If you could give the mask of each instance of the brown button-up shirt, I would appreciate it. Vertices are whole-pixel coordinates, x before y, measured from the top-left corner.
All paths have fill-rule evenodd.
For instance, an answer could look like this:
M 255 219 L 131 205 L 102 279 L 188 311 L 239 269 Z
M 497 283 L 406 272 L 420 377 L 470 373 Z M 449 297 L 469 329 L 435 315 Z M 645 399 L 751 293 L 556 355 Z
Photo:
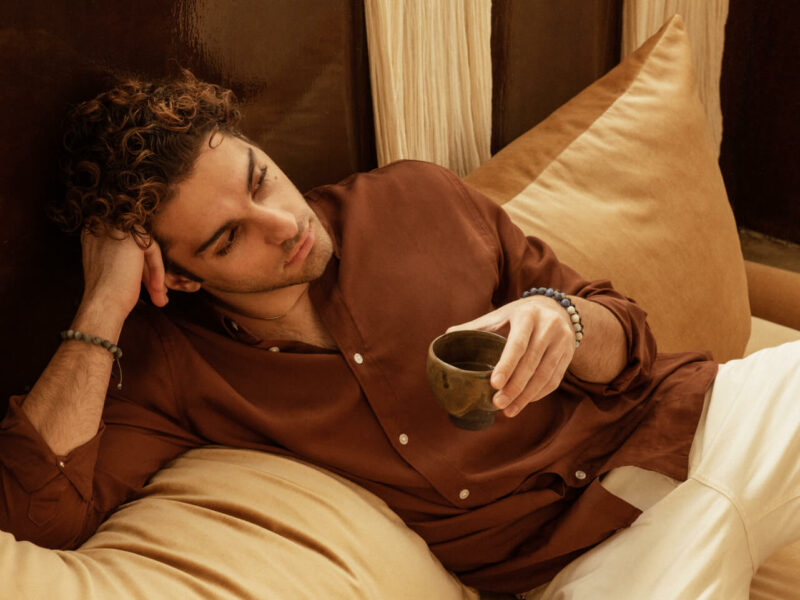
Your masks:
M 498 206 L 464 184 L 448 170 L 409 160 L 308 192 L 307 199 L 334 239 L 334 255 L 322 277 L 310 285 L 310 298 L 339 349 L 330 351 L 289 340 L 260 340 L 193 297 L 160 310 L 141 304 L 127 320 L 121 340 L 125 378 L 122 393 L 110 386 L 102 426 L 96 437 L 64 458 L 53 455 L 26 419 L 15 397 L 0 430 L 0 480 L 3 486 L 0 527 L 45 545 L 70 546 L 84 540 L 113 508 L 136 492 L 161 465 L 189 447 L 210 443 L 250 448 L 301 458 L 345 476 L 380 496 L 423 538 L 446 567 L 477 588 L 505 592 L 522 592 L 550 578 L 567 562 L 636 518 L 638 511 L 600 486 L 597 478 L 617 466 L 636 465 L 684 480 L 688 455 L 706 391 L 718 368 L 705 353 L 658 355 L 642 309 L 603 281 L 587 281 L 560 262 L 541 240 L 525 237 Z M 627 367 L 609 384 L 585 383 L 568 373 L 559 389 L 511 419 L 499 414 L 493 427 L 479 432 L 456 429 L 433 399 L 425 378 L 427 344 L 451 325 L 471 320 L 515 299 L 533 285 L 552 287 L 602 304 L 620 320 L 628 341 Z

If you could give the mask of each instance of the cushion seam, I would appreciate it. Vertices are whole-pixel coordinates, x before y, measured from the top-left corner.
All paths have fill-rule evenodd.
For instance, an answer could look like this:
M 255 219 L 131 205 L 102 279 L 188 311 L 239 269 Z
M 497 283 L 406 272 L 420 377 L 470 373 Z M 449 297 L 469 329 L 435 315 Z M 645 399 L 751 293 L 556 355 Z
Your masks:
M 623 98 L 629 94 L 632 87 L 639 77 L 646 64 L 660 45 L 667 31 L 665 30 L 658 42 L 653 48 L 648 56 L 647 60 L 643 60 L 636 70 L 634 75 L 628 83 L 623 92 L 619 95 L 595 117 L 592 121 L 585 125 L 577 136 L 573 138 L 554 155 L 540 170 L 538 174 L 529 181 L 529 183 L 516 194 L 508 199 L 504 204 L 513 200 L 539 179 L 564 152 L 580 139 L 613 107 Z

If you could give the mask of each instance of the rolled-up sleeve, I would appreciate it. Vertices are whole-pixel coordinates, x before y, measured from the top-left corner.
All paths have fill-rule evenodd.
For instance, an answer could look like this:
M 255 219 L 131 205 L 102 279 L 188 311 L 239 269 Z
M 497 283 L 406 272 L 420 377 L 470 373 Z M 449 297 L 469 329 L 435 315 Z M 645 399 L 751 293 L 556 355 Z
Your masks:
M 652 367 L 657 355 L 656 340 L 647 322 L 647 313 L 633 300 L 615 291 L 608 280 L 598 280 L 590 283 L 580 296 L 602 305 L 611 312 L 621 325 L 627 341 L 627 355 L 626 366 L 614 379 L 606 383 L 587 382 L 578 378 L 568 371 L 565 378 L 595 397 L 617 395 L 634 389 L 641 385 L 650 385 Z
M 201 444 L 202 440 L 188 431 L 179 414 L 176 391 L 171 383 L 171 366 L 159 336 L 153 328 L 135 315 L 127 321 L 124 331 L 126 380 L 124 394 L 115 390 L 106 399 L 102 420 L 95 436 L 66 455 L 56 455 L 28 419 L 23 409 L 24 397 L 11 397 L 7 414 L 0 426 L 0 529 L 12 533 L 18 539 L 53 548 L 74 548 L 90 536 L 104 518 L 120 504 L 133 496 L 160 467 L 185 450 Z
M 70 546 L 77 535 L 75 523 L 84 523 L 87 510 L 92 500 L 94 472 L 104 428 L 102 424 L 94 437 L 66 455 L 61 456 L 54 454 L 30 422 L 21 407 L 24 397 L 11 397 L 7 415 L 0 425 L 0 480 L 2 484 L 3 500 L 0 504 L 0 528 L 15 534 L 18 539 L 29 539 L 46 546 Z

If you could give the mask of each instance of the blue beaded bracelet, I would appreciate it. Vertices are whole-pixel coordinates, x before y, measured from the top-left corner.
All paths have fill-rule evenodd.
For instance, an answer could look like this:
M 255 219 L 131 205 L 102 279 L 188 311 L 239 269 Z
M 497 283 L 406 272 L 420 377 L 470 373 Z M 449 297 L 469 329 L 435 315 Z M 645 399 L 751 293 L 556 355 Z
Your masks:
M 579 347 L 584 335 L 584 328 L 578 310 L 566 294 L 552 288 L 535 287 L 522 293 L 522 297 L 525 298 L 537 295 L 541 295 L 552 298 L 558 302 L 563 307 L 564 307 L 570 316 L 575 334 L 575 338 L 576 342 L 575 347 Z
M 75 330 L 70 329 L 59 332 L 61 339 L 65 341 L 72 340 L 82 341 L 101 346 L 109 352 L 110 352 L 117 365 L 119 373 L 119 381 L 116 388 L 122 390 L 122 372 L 119 360 L 123 354 L 121 348 L 109 341 L 96 336 L 92 336 L 88 334 Z

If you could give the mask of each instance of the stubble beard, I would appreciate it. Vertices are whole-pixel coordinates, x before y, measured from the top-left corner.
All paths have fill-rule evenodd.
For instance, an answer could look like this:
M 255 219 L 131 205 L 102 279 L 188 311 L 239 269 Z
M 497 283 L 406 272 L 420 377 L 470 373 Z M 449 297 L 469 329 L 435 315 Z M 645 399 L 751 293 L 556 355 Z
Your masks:
M 212 294 L 216 291 L 231 294 L 262 294 L 293 286 L 311 282 L 322 276 L 332 256 L 332 243 L 326 231 L 320 226 L 320 234 L 312 250 L 306 258 L 301 272 L 283 281 L 272 282 L 254 281 L 249 281 L 233 284 L 227 282 L 218 284 L 206 281 L 205 289 Z

